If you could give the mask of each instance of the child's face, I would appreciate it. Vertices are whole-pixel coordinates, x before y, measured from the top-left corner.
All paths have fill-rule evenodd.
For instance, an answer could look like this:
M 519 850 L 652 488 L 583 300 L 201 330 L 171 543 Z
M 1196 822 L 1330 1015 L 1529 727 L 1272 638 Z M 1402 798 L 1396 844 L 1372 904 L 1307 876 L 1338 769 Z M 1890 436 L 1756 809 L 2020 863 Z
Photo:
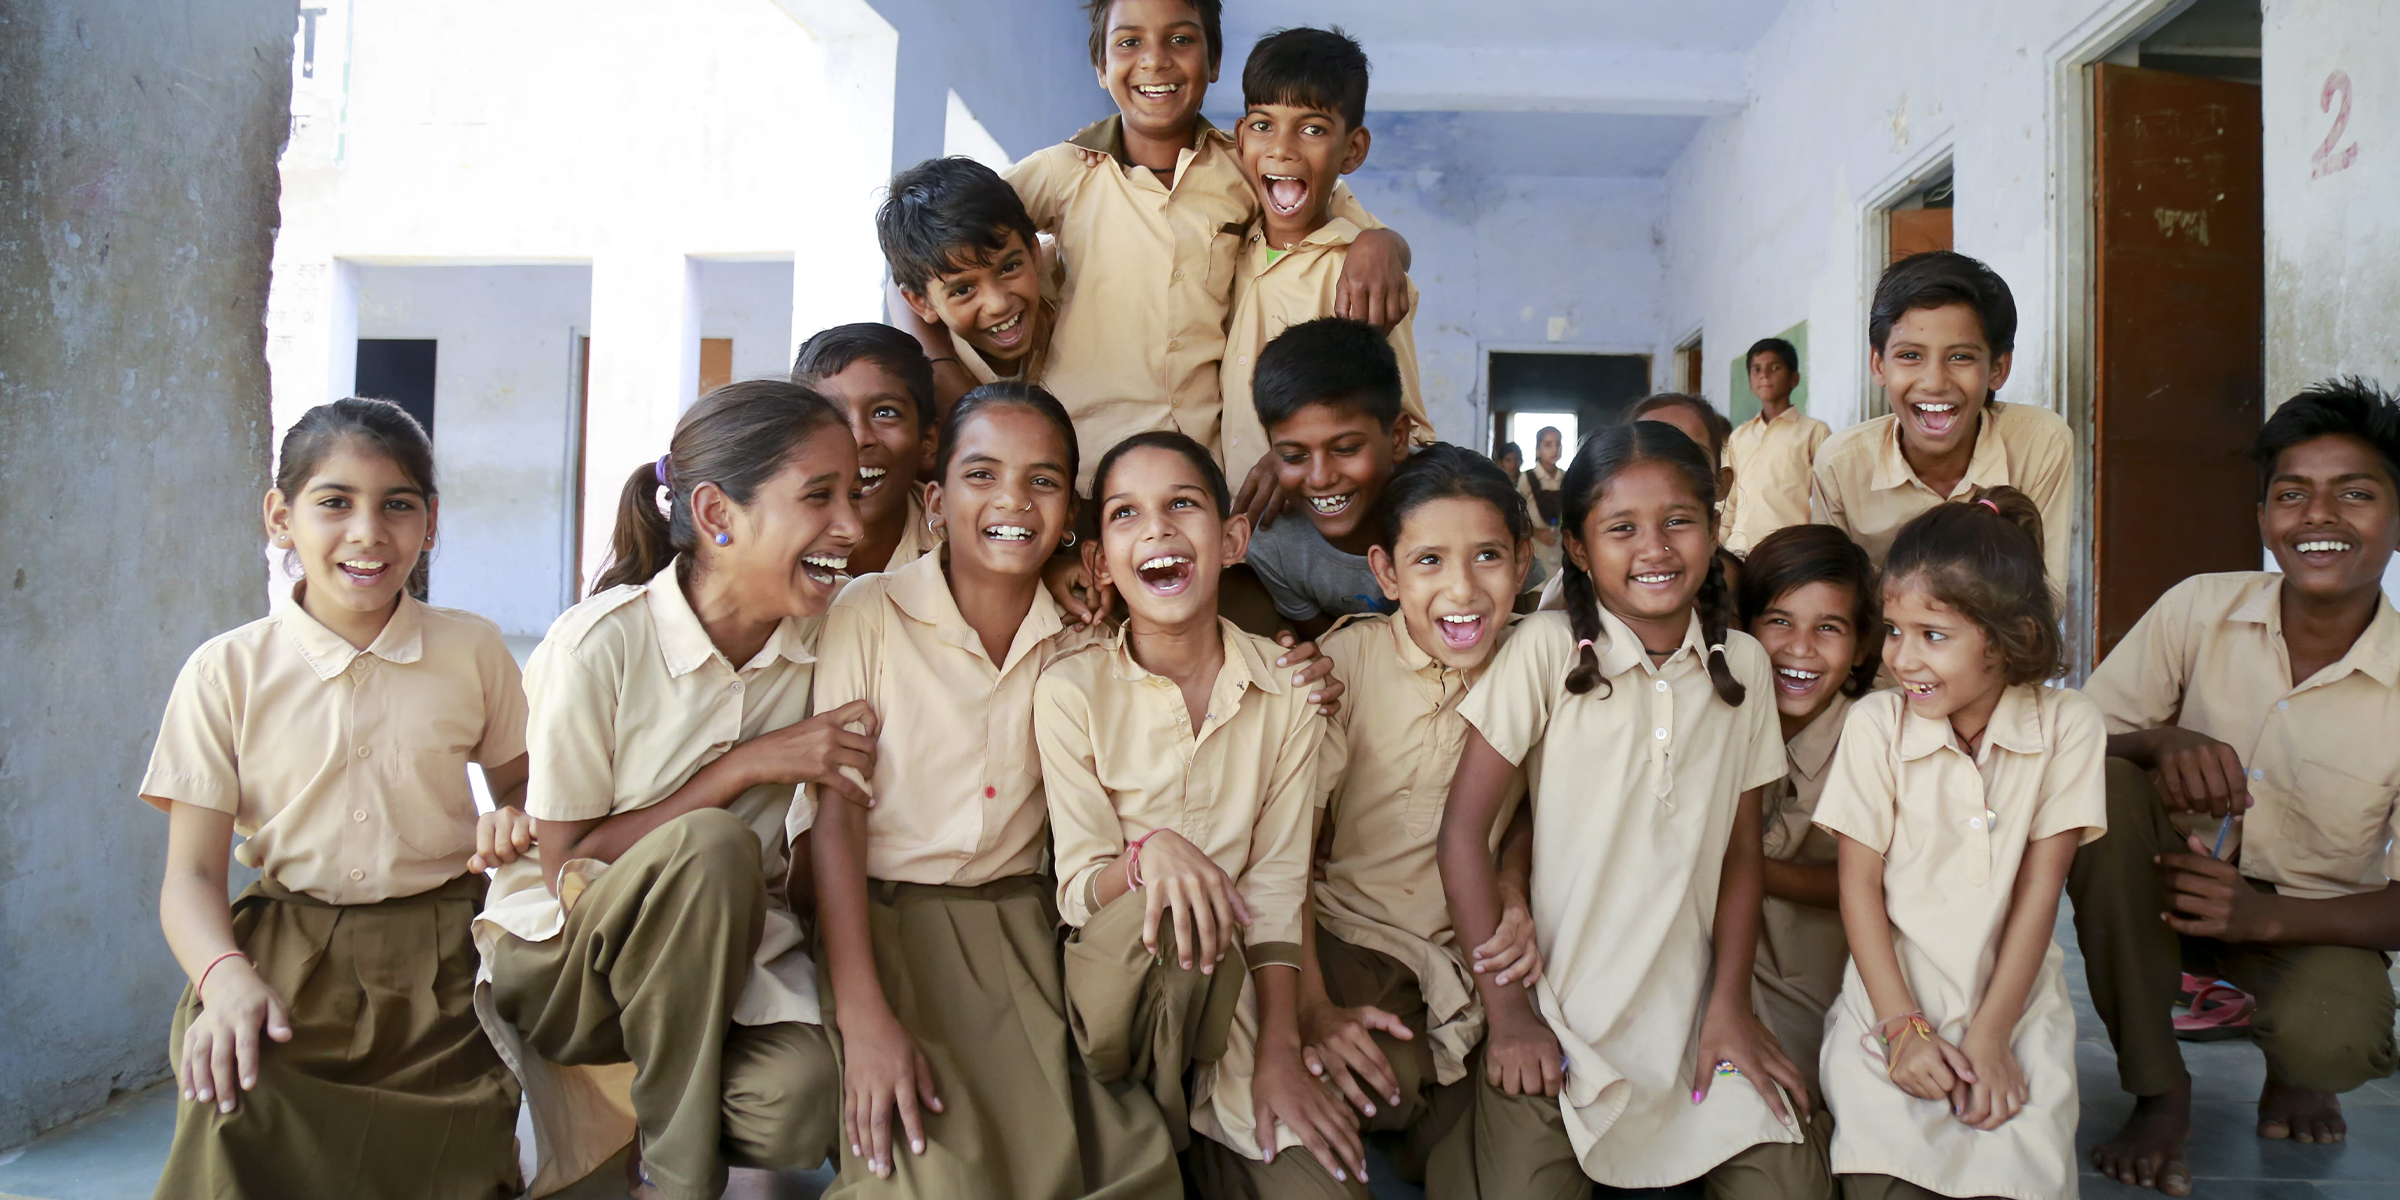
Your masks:
M 1685 620 L 1710 565 L 1714 547 L 1710 516 L 1680 468 L 1656 459 L 1641 459 L 1625 466 L 1607 481 L 1580 530 L 1571 530 L 1565 546 L 1574 563 L 1589 574 L 1601 603 L 1625 620 L 1669 623 Z
M 1350 129 L 1340 115 L 1313 108 L 1267 103 L 1249 109 L 1236 132 L 1237 154 L 1245 175 L 1259 198 L 1271 234 L 1304 235 L 1323 225 L 1329 217 L 1333 189 L 1340 176 L 1352 172 L 1366 159 L 1370 137 L 1364 128 Z
M 1178 141 L 1189 137 L 1199 114 L 1207 85 L 1216 79 L 1199 11 L 1183 0 L 1116 0 L 1110 8 L 1103 60 L 1098 67 L 1099 81 L 1113 98 L 1129 131 L 1155 140 Z
M 272 490 L 266 496 L 266 520 L 270 536 L 293 551 L 305 574 L 304 608 L 329 625 L 346 618 L 389 613 L 435 532 L 435 502 L 391 459 L 346 440 L 323 458 L 296 496 Z
M 1008 230 L 1001 247 L 984 258 L 963 262 L 929 280 L 923 296 L 903 289 L 902 296 L 922 321 L 943 323 L 955 336 L 965 339 L 988 363 L 1014 363 L 1047 337 L 1046 318 L 1041 298 L 1038 258 L 1019 232 Z
M 713 523 L 721 523 L 730 541 L 720 547 L 704 536 L 700 553 L 709 570 L 727 573 L 744 613 L 804 617 L 823 615 L 846 578 L 848 554 L 863 532 L 857 500 L 858 451 L 847 429 L 828 426 L 801 442 L 781 469 L 755 492 L 747 505 L 736 504 L 707 484 L 695 490 L 694 502 Z
M 1999 656 L 1980 625 L 1935 597 L 1917 578 L 1886 582 L 1882 598 L 1885 623 L 1883 662 L 1897 679 L 1909 711 L 1926 719 L 1948 720 L 1968 734 L 1979 732 L 1997 703 L 2005 683 Z
M 866 525 L 880 529 L 905 518 L 909 494 L 929 464 L 936 434 L 930 423 L 921 423 L 915 400 L 904 382 L 875 360 L 861 357 L 839 372 L 816 381 L 813 388 L 846 411 L 850 431 L 859 448 L 860 514 Z
M 1307 514 L 1323 538 L 1354 553 L 1364 553 L 1365 546 L 1356 544 L 1364 535 L 1366 520 L 1396 465 L 1406 457 L 1410 422 L 1405 413 L 1387 430 L 1372 416 L 1349 404 L 1308 403 L 1269 430 L 1279 486 L 1304 503 Z
M 1768 653 L 1774 672 L 1778 713 L 1804 725 L 1832 705 L 1850 674 L 1866 657 L 1866 647 L 1854 622 L 1855 597 L 1849 587 L 1819 580 L 1782 593 L 1750 624 L 1749 631 Z
M 1555 468 L 1562 453 L 1562 435 L 1555 432 L 1540 434 L 1537 439 L 1536 458 L 1538 464 L 1545 468 Z
M 2375 591 L 2400 541 L 2400 494 L 2385 462 L 2366 441 L 2347 434 L 2326 434 L 2295 445 L 2281 454 L 2259 513 L 2261 536 L 2290 585 L 2307 595 L 2330 598 Z
M 1180 453 L 1147 446 L 1124 454 L 1098 486 L 1107 490 L 1100 500 L 1100 582 L 1116 588 L 1132 617 L 1155 626 L 1174 626 L 1215 617 L 1220 573 L 1225 565 L 1239 560 L 1248 547 L 1248 523 L 1244 517 L 1220 518 L 1214 496 L 1198 469 Z
M 1750 357 L 1748 365 L 1748 382 L 1753 394 L 1765 404 L 1778 404 L 1786 402 L 1796 386 L 1797 375 L 1776 352 L 1763 352 Z
M 1521 455 L 1514 451 L 1503 453 L 1496 461 L 1497 465 L 1505 472 L 1513 477 L 1521 471 L 1522 467 Z
M 1936 307 L 1910 310 L 1894 323 L 1881 350 L 1870 350 L 1870 367 L 1875 382 L 1886 389 L 1892 411 L 1898 416 L 1903 443 L 1920 454 L 1940 456 L 1971 445 L 1983 408 L 1991 393 L 2006 383 L 2012 356 L 1992 354 L 1976 310 L 1963 302 Z
M 1488 660 L 1508 619 L 1531 549 L 1511 536 L 1504 516 L 1485 501 L 1462 497 L 1445 497 L 1420 504 L 1407 514 L 1391 554 L 1378 545 L 1369 550 L 1369 564 L 1386 595 L 1397 603 L 1411 639 L 1428 655 L 1449 668 L 1473 668 Z
M 1055 425 L 1036 411 L 1014 404 L 982 409 L 952 431 L 956 441 L 946 476 L 928 489 L 928 515 L 945 526 L 953 568 L 969 564 L 994 576 L 1036 578 L 1067 531 L 1072 513 L 1074 472 L 1067 467 L 1067 449 Z

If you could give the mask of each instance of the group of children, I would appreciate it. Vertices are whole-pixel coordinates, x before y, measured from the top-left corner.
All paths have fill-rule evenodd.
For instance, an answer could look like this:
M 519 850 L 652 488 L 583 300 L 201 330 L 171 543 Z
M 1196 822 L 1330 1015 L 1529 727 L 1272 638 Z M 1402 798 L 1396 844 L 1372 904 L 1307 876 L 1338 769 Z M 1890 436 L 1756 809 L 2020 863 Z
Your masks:
M 299 576 L 269 616 L 205 643 L 177 679 L 141 796 L 172 815 L 162 922 L 189 979 L 170 1044 L 184 1102 L 160 1196 L 498 1196 L 556 1191 L 624 1152 L 641 1195 L 715 1197 L 732 1166 L 839 1169 L 834 1196 L 1364 1197 L 1370 1138 L 1432 1197 L 1565 1197 L 1705 1179 L 1712 1196 L 2056 1197 L 2075 1193 L 2074 1021 L 2051 928 L 2066 891 L 2136 1116 L 2095 1158 L 2127 1182 L 2188 1191 L 2189 1089 L 2168 1023 L 2185 963 L 2251 989 L 2270 1070 L 2261 1134 L 2338 1141 L 2336 1094 L 2395 1068 L 2385 950 L 2400 944 L 2399 758 L 2400 620 L 2379 583 L 2400 539 L 2400 405 L 2353 381 L 2295 396 L 2259 432 L 2261 533 L 2282 571 L 2195 577 L 2168 595 L 2078 693 L 2058 686 L 2072 452 L 2055 416 L 1992 399 L 2007 376 L 2015 313 L 1997 276 L 1956 254 L 1904 260 L 1876 290 L 1870 362 L 1894 412 L 1833 436 L 1786 404 L 1797 364 L 1778 342 L 1751 355 L 1762 416 L 1736 431 L 1705 401 L 1663 393 L 1573 449 L 1547 430 L 1522 476 L 1433 436 L 1415 385 L 1405 247 L 1338 183 L 1365 158 L 1366 58 L 1340 33 L 1289 29 L 1262 40 L 1244 69 L 1245 119 L 1229 138 L 1197 115 L 1222 54 L 1211 0 L 1094 0 L 1091 57 L 1120 114 L 1002 175 L 955 158 L 901 172 L 877 223 L 908 329 L 846 325 L 808 339 L 789 380 L 738 382 L 705 395 L 623 489 L 609 567 L 518 670 L 491 623 L 420 600 L 439 517 L 430 442 L 396 405 L 350 398 L 313 409 L 285 436 L 265 523 Z M 263 876 L 228 906 L 227 853 Z M 524 1105 L 536 1169 L 522 1178 L 513 1133 Z

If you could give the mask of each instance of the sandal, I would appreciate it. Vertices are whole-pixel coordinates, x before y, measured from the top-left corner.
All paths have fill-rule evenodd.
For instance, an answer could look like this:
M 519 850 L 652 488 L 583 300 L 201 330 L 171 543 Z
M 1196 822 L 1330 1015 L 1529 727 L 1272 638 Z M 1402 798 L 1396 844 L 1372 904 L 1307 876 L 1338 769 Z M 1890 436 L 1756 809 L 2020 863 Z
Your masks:
M 2250 1031 L 2250 1018 L 2257 1004 L 2253 997 L 2228 983 L 2218 980 L 2207 983 L 2191 996 L 2188 1012 L 2172 1018 L 2175 1036 L 2182 1041 L 2209 1042 L 2247 1037 Z

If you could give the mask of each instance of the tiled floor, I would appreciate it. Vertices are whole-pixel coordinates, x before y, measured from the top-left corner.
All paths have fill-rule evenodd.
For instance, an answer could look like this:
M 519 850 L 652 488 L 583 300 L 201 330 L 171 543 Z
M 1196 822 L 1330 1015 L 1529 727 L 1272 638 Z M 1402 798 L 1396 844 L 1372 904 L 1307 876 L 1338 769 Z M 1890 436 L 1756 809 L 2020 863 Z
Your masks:
M 2331 1148 L 2262 1141 L 2254 1136 L 2254 1103 L 2263 1080 L 2263 1061 L 2246 1041 L 2186 1046 L 2186 1057 L 2196 1077 L 2196 1127 L 2191 1149 L 2197 1196 L 2225 1200 L 2400 1200 L 2400 1081 L 2379 1081 L 2343 1098 L 2351 1129 L 2348 1142 Z M 0 1157 L 0 1200 L 142 1200 L 152 1192 L 174 1122 L 171 1093 L 162 1086 L 124 1098 L 97 1114 Z M 2058 937 L 2069 950 L 2069 984 L 2079 1016 L 2078 1070 L 2084 1100 L 2080 1147 L 2087 1150 L 2115 1129 L 2131 1104 L 2116 1088 L 2113 1057 L 2090 1006 L 2071 930 L 2062 916 Z M 727 1194 L 729 1200 L 815 1200 L 828 1180 L 819 1174 L 777 1176 L 740 1171 Z M 620 1162 L 564 1194 L 572 1200 L 616 1200 L 624 1195 Z M 2149 1195 L 2087 1172 L 2081 1186 L 2088 1200 L 2114 1200 Z M 1418 1197 L 1417 1190 L 1391 1181 L 1387 1170 L 1374 1191 L 1390 1200 Z M 1697 1187 L 1662 1194 L 1698 1198 Z

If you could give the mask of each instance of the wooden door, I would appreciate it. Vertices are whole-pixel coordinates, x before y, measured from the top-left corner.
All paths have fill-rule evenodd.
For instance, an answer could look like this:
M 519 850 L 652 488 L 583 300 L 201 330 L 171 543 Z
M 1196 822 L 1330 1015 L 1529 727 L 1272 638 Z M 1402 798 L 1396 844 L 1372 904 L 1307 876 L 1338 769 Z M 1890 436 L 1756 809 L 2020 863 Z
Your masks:
M 1954 209 L 1949 207 L 1891 210 L 1888 225 L 1890 262 L 1895 263 L 1914 254 L 1937 250 L 1954 250 Z
M 2257 568 L 2256 478 L 2247 453 L 2262 418 L 2263 364 L 2262 129 L 2258 86 L 2102 63 L 2097 68 L 2095 162 L 2096 341 L 2094 546 L 2097 587 L 2095 657 L 2104 656 L 2164 591 L 2192 574 Z

